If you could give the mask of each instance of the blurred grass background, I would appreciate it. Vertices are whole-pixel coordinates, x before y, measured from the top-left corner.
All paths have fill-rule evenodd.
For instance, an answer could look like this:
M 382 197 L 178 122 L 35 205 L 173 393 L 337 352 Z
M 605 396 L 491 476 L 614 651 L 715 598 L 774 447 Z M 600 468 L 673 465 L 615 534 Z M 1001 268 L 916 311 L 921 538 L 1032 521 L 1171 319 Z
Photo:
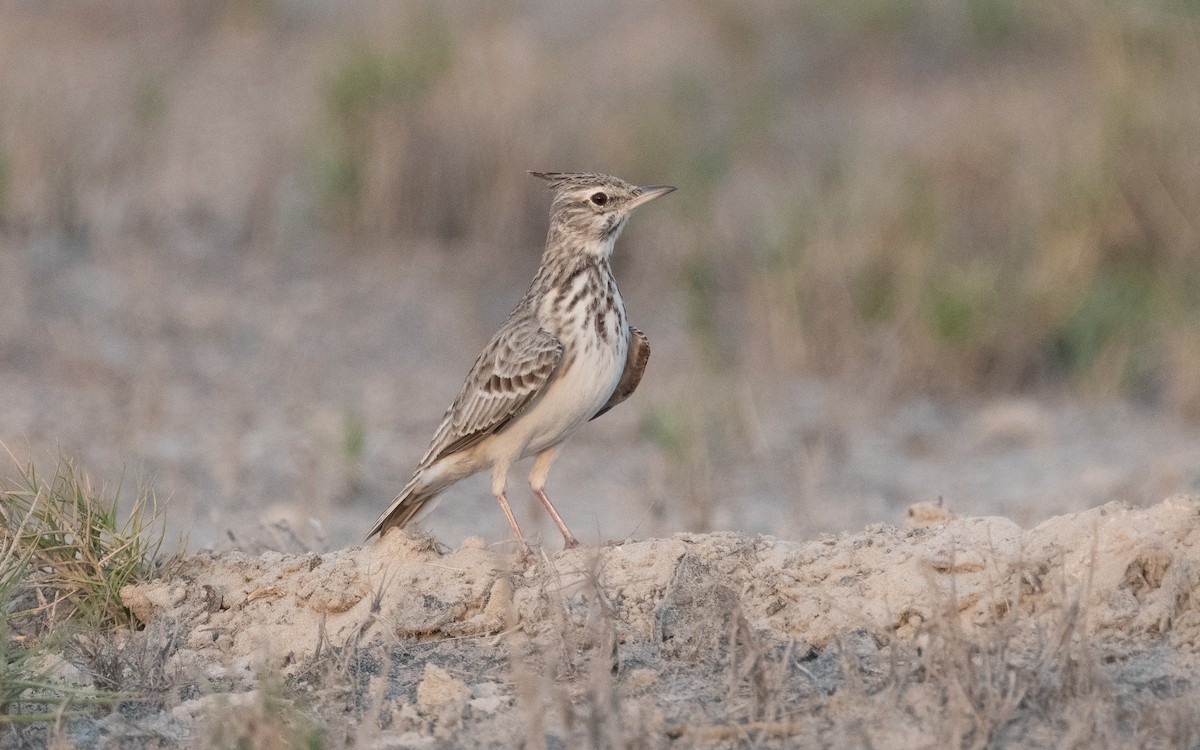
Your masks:
M 688 323 L 713 369 L 748 367 L 846 377 L 870 374 L 899 389 L 990 391 L 1052 384 L 1146 400 L 1200 419 L 1200 86 L 1199 5 L 1183 0 L 1043 3 L 1003 0 L 802 3 L 758 1 L 611 5 L 437 2 L 323 4 L 274 0 L 6 3 L 0 141 L 0 219 L 8 236 L 38 232 L 102 247 L 110 237 L 206 215 L 244 243 L 316 230 L 398 248 L 414 238 L 501 255 L 514 246 L 537 248 L 545 227 L 540 195 L 511 189 L 525 168 L 592 168 L 680 185 L 684 191 L 654 224 L 654 277 L 685 297 Z M 244 66 L 247 76 L 278 75 L 281 107 L 243 124 L 248 144 L 228 144 L 249 157 L 181 179 L 202 194 L 174 195 L 160 188 L 199 166 L 172 147 L 171 127 L 205 128 L 206 122 L 173 123 L 175 91 L 212 65 Z
M 1027 0 L 870 0 L 806 3 L 761 0 L 643 3 L 314 2 L 310 0 L 209 0 L 8 2 L 0 5 L 0 270 L 10 274 L 5 342 L 14 343 L 32 314 L 13 269 L 54 270 L 65 258 L 122 259 L 135 247 L 286 263 L 289 254 L 315 247 L 337 265 L 370 264 L 382 254 L 403 267 L 411 248 L 433 248 L 474 269 L 461 279 L 468 296 L 494 272 L 504 281 L 491 308 L 497 321 L 539 254 L 545 227 L 545 195 L 523 182 L 525 169 L 588 169 L 681 188 L 630 230 L 642 252 L 615 258 L 628 298 L 672 309 L 687 339 L 666 349 L 690 352 L 670 391 L 641 418 L 643 434 L 691 481 L 703 482 L 709 451 L 695 442 L 737 443 L 743 383 L 771 388 L 804 377 L 830 379 L 846 392 L 878 398 L 1072 392 L 1090 398 L 1128 400 L 1200 422 L 1200 5 L 1193 0 L 1031 2 Z M 362 462 L 363 426 L 347 412 L 347 462 Z

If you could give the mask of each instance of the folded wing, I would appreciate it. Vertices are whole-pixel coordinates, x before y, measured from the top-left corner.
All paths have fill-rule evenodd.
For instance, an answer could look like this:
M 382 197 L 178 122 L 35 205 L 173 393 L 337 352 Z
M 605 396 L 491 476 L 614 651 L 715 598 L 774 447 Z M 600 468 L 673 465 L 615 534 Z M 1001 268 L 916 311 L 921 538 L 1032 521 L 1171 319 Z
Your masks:
M 595 419 L 625 400 L 635 391 L 641 380 L 650 356 L 650 348 L 647 337 L 642 331 L 630 326 L 630 344 L 624 369 L 617 386 L 610 398 L 596 413 L 591 419 Z
M 426 467 L 446 456 L 471 447 L 486 437 L 500 430 L 527 407 L 541 392 L 557 371 L 562 358 L 563 346 L 554 336 L 542 329 L 529 326 L 521 328 L 508 328 L 490 342 L 473 366 L 462 389 L 446 413 L 419 467 Z

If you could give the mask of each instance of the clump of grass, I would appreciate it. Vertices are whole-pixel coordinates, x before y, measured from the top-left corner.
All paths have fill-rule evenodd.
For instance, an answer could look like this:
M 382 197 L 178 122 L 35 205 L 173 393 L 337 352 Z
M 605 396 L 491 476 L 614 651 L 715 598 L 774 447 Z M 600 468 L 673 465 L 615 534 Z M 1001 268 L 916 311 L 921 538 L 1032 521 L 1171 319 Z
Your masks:
M 130 613 L 122 604 L 118 593 L 123 587 L 148 577 L 156 567 L 165 533 L 161 511 L 152 490 L 140 488 L 127 512 L 121 513 L 119 489 L 108 496 L 104 487 L 94 487 L 89 477 L 67 459 L 60 459 L 50 480 L 42 480 L 31 463 L 19 469 L 17 477 L 0 490 L 0 548 L 5 554 L 4 582 L 9 586 L 9 617 L 37 619 L 50 626 L 72 618 L 88 626 L 103 628 L 130 623 Z
M 36 568 L 34 551 L 19 543 L 19 534 L 12 534 L 6 523 L 0 553 L 0 600 L 4 608 L 0 620 L 0 727 L 57 721 L 92 707 L 111 703 L 114 695 L 83 685 L 66 684 L 55 667 L 63 662 L 56 655 L 61 649 L 63 639 L 59 637 L 37 638 L 14 627 L 14 623 L 30 613 L 30 609 L 21 605 L 31 600 L 25 585 Z M 8 492 L 3 495 L 6 522 L 8 517 Z
M 164 535 L 161 512 L 152 492 L 140 487 L 129 510 L 121 513 L 119 491 L 108 496 L 68 459 L 60 459 L 50 480 L 41 479 L 32 464 L 23 466 L 18 465 L 17 477 L 0 485 L 0 603 L 0 726 L 54 722 L 111 704 L 125 697 L 120 693 L 95 687 L 83 671 L 74 681 L 67 674 L 75 668 L 63 657 L 81 633 L 101 634 L 117 626 L 130 624 L 130 615 L 119 599 L 120 588 L 150 576 L 157 564 Z

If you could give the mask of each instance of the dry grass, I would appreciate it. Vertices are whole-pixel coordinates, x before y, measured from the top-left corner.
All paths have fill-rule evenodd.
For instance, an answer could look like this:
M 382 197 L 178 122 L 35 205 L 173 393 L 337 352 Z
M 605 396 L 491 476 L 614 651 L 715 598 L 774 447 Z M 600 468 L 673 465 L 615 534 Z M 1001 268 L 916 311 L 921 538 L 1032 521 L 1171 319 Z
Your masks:
M 124 48 L 108 46 L 79 25 L 86 12 L 64 10 L 48 43 L 86 37 L 60 70 L 7 65 L 5 99 L 31 103 L 0 116 L 0 216 L 5 226 L 104 248 L 127 231 L 161 233 L 200 214 L 213 232 L 245 244 L 285 242 L 316 219 L 338 246 L 428 240 L 484 258 L 539 244 L 543 230 L 540 196 L 517 187 L 525 168 L 598 168 L 639 179 L 672 181 L 683 188 L 640 242 L 657 248 L 652 262 L 627 259 L 684 309 L 695 348 L 709 370 L 848 376 L 883 392 L 1013 390 L 1061 383 L 1089 393 L 1128 395 L 1198 416 L 1197 245 L 1200 240 L 1200 102 L 1190 76 L 1200 63 L 1199 22 L 1191 5 L 1142 0 L 1117 6 L 1078 0 L 1048 9 L 1019 0 L 883 3 L 811 8 L 764 2 L 619 6 L 588 21 L 586 33 L 539 8 L 487 10 L 456 2 L 395 6 L 365 1 L 328 14 L 261 3 L 163 4 Z M 173 117 L 174 87 L 202 75 L 227 76 L 189 40 L 210 40 L 217 50 L 249 44 L 314 61 L 283 79 L 252 140 L 225 139 L 205 185 L 179 186 L 169 181 L 191 169 Z M 83 6 L 105 23 L 118 24 L 134 4 Z M 65 72 L 88 67 L 87 97 L 68 91 Z M 162 76 L 129 75 L 149 60 L 169 62 Z M 121 194 L 122 212 L 98 201 L 97 189 Z M 262 57 L 249 56 L 247 76 L 269 75 Z M 120 212 L 141 217 L 133 226 L 111 223 Z M 246 132 L 218 121 L 229 137 Z M 28 18 L 10 9 L 14 29 Z
M 538 242 L 540 212 L 499 198 L 528 163 L 593 164 L 628 175 L 679 182 L 685 191 L 656 235 L 655 279 L 671 278 L 702 361 L 718 372 L 737 363 L 842 376 L 884 366 L 882 389 L 992 390 L 1066 381 L 1090 393 L 1132 395 L 1188 412 L 1197 397 L 1187 355 L 1198 311 L 1189 289 L 1200 276 L 1197 162 L 1200 103 L 1189 80 L 1200 59 L 1194 15 L 1153 2 L 1113 7 L 1079 1 L 1051 13 L 1025 3 L 979 0 L 969 4 L 913 3 L 889 12 L 868 2 L 857 10 L 804 10 L 764 3 L 720 3 L 702 8 L 633 9 L 643 33 L 660 36 L 655 57 L 631 56 L 600 67 L 586 63 L 640 42 L 624 23 L 603 24 L 565 61 L 529 36 L 530 19 L 514 12 L 464 21 L 451 9 L 439 14 L 423 44 L 378 40 L 337 62 L 323 92 L 329 125 L 355 179 L 337 183 L 355 212 L 344 219 L 361 231 L 459 241 Z M 393 21 L 400 29 L 426 29 L 430 19 L 404 16 Z M 587 91 L 584 102 L 562 94 Z M 858 78 L 837 78 L 848 67 Z
M 50 482 L 41 481 L 32 465 L 19 469 L 18 477 L 0 490 L 0 633 L 0 724 L 61 723 L 64 719 L 116 703 L 121 697 L 113 680 L 105 680 L 98 660 L 89 645 L 105 643 L 113 628 L 129 624 L 129 615 L 118 598 L 121 587 L 151 575 L 162 541 L 161 519 L 150 492 L 140 492 L 122 522 L 118 495 L 107 500 L 69 460 L 61 459 Z M 71 663 L 75 661 L 85 669 L 97 669 L 92 678 Z
M 150 576 L 158 564 L 164 534 L 161 513 L 151 490 L 141 488 L 128 508 L 122 508 L 119 489 L 109 497 L 69 460 L 61 458 L 51 481 L 41 480 L 32 464 L 20 469 L 17 479 L 0 491 L 0 549 L 4 550 L 6 565 L 15 566 L 4 575 L 31 604 L 17 613 L 19 617 L 39 617 L 48 629 L 70 618 L 100 628 L 129 623 L 129 613 L 121 603 L 119 593 L 122 587 Z

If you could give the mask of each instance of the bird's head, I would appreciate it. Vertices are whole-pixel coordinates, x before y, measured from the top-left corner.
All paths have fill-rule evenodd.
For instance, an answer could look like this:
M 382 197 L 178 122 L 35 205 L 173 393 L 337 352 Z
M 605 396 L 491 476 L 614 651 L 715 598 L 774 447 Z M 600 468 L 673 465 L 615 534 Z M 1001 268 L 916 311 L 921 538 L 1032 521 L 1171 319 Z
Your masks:
M 555 193 L 551 209 L 550 226 L 551 241 L 567 242 L 589 252 L 597 253 L 605 257 L 611 254 L 614 243 L 622 231 L 631 212 L 637 207 L 675 190 L 674 186 L 635 186 L 615 177 L 596 173 L 557 173 L 529 172 L 534 176 L 546 181 Z

